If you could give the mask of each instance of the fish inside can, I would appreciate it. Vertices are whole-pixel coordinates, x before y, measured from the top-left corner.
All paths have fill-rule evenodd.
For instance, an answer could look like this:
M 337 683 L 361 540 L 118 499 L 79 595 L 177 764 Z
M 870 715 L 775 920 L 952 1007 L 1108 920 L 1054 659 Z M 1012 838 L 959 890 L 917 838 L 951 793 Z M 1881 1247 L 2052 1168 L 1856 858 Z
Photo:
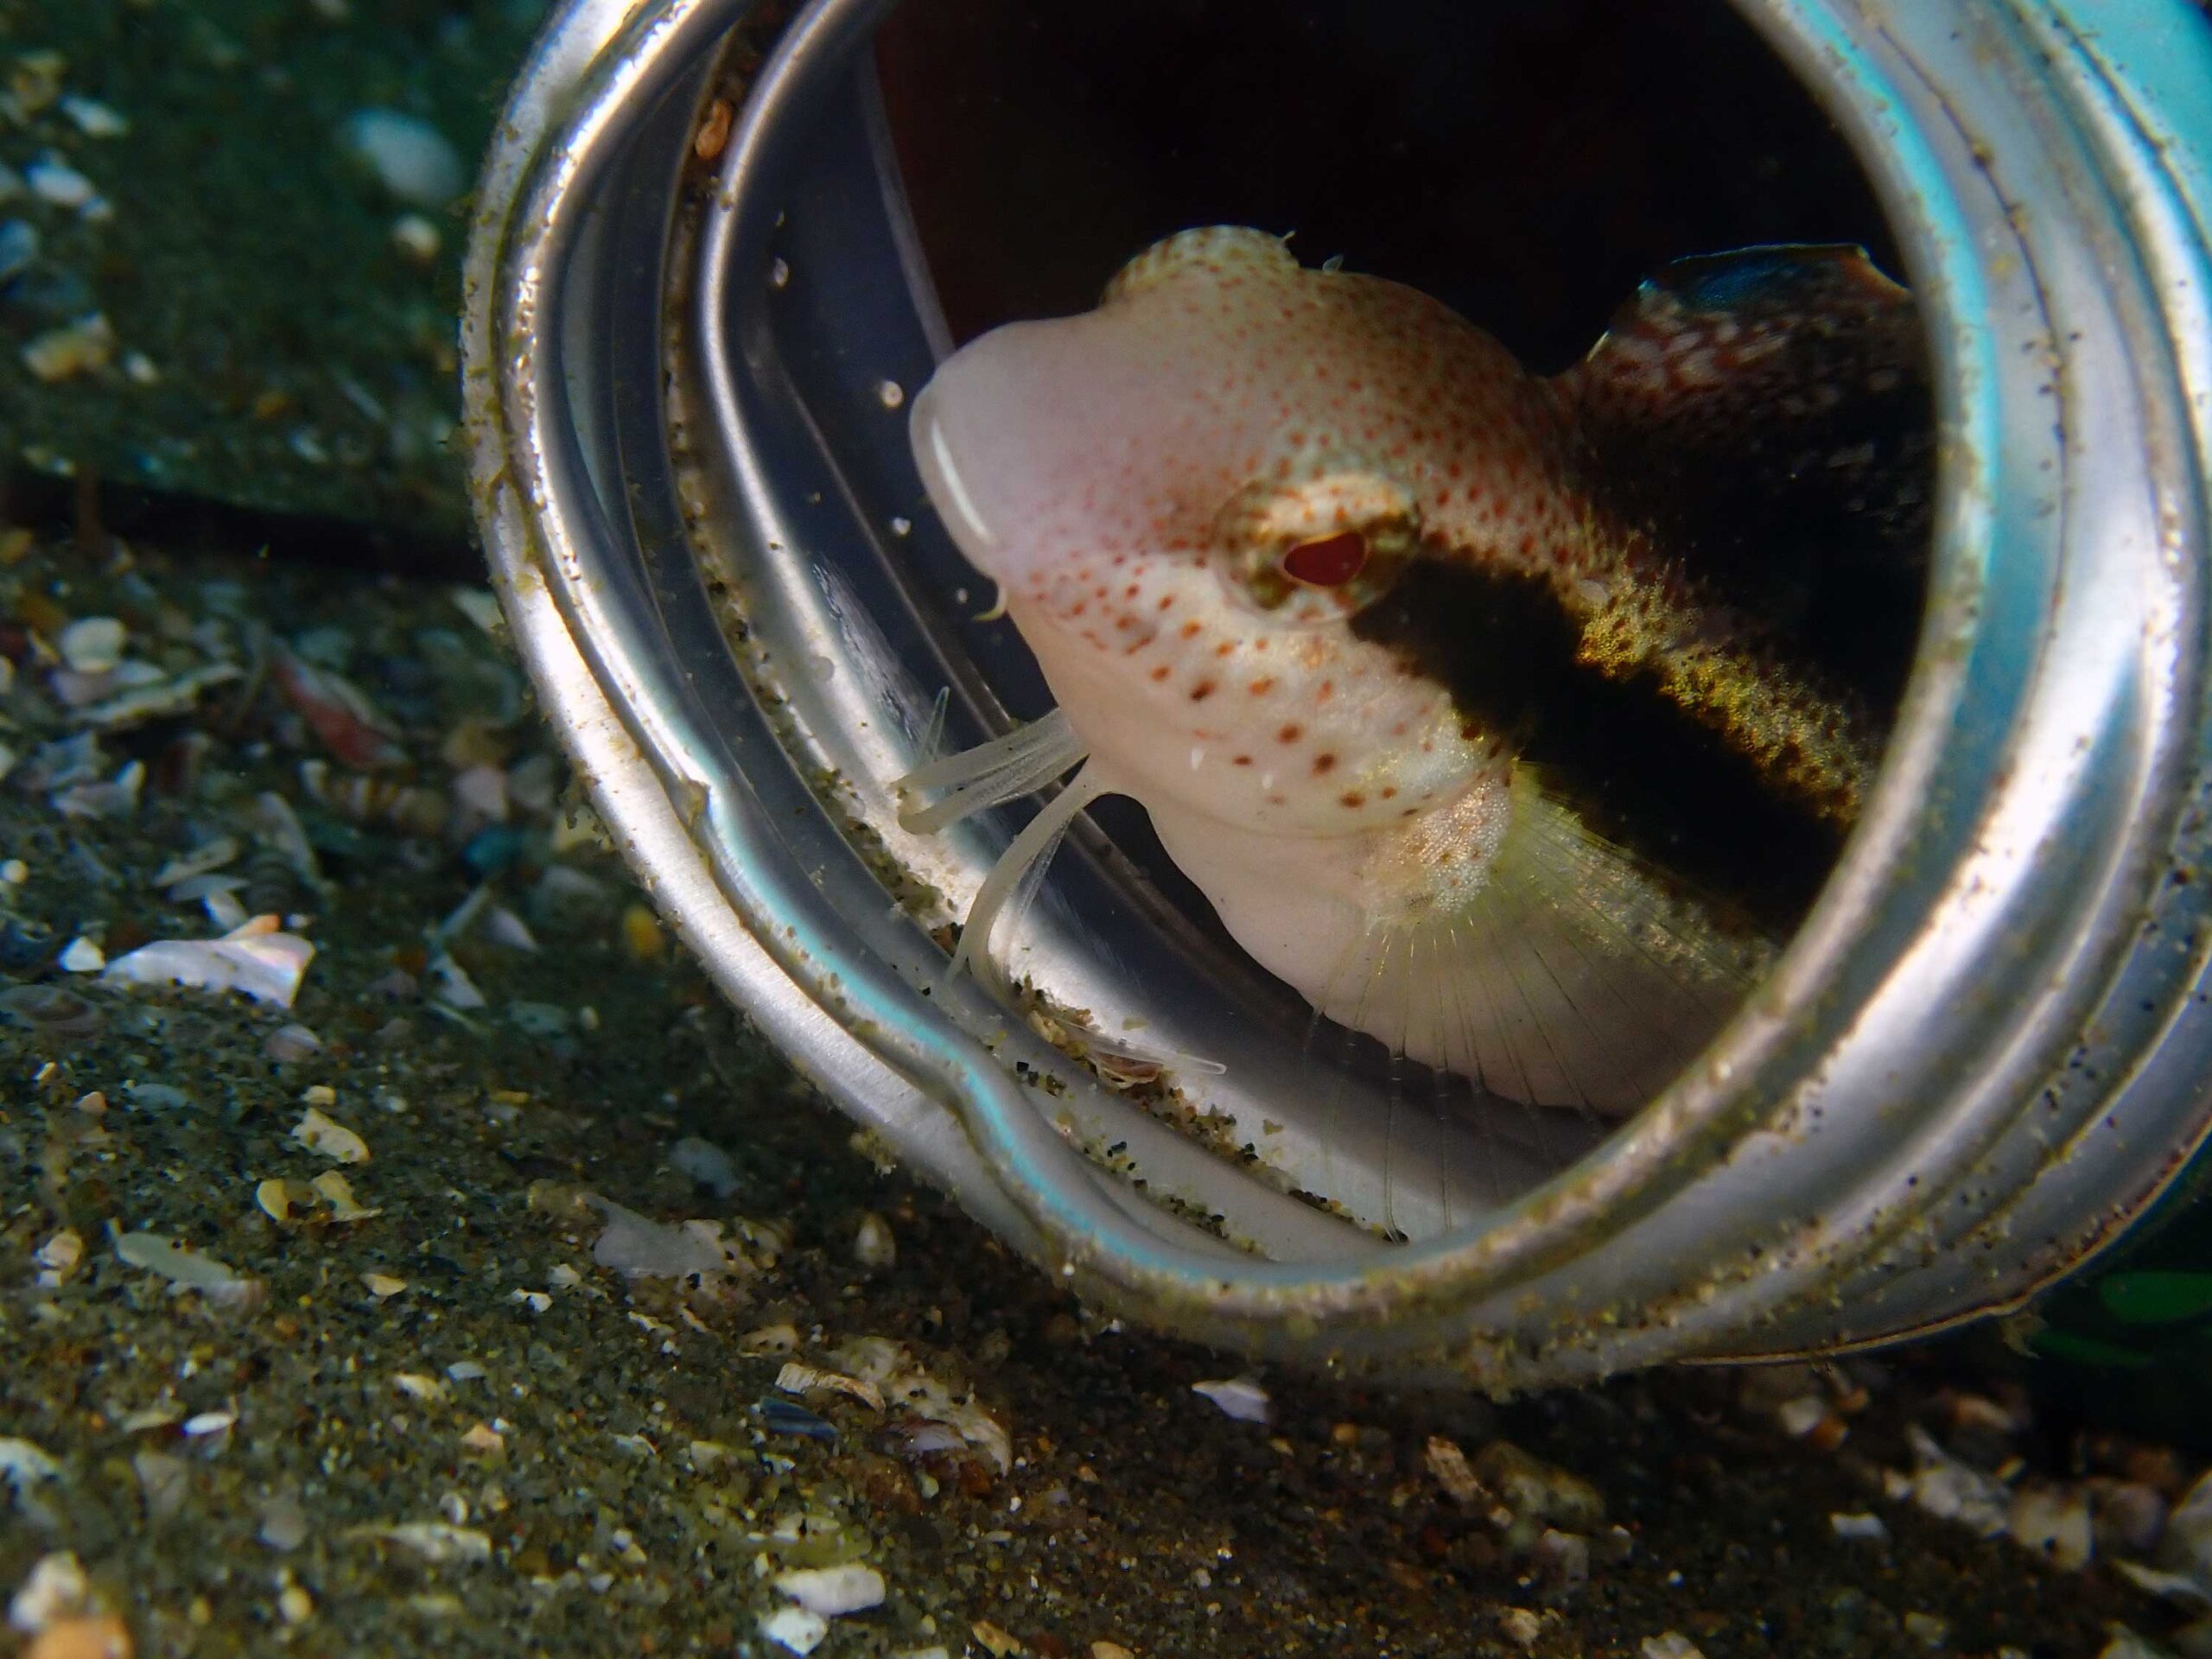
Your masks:
M 1111 1074 L 1201 1072 L 1208 1058 L 1080 1022 L 1024 970 L 1021 917 L 1070 817 L 1087 808 L 1188 920 L 1314 1010 L 1296 1041 L 1315 1066 L 1389 1074 L 1385 1108 L 1571 1154 L 1662 1090 L 1727 1019 L 1805 914 L 1853 825 L 1898 702 L 1921 622 L 1934 483 L 1931 394 L 1918 319 L 1881 216 L 1841 140 L 1744 22 L 1720 4 L 1626 16 L 1597 7 L 1297 6 L 1255 28 L 1240 8 L 1147 5 L 1114 18 L 968 1 L 896 12 L 876 45 L 893 143 L 954 353 L 906 406 L 929 506 L 974 572 L 938 596 L 1016 728 L 966 748 L 948 741 L 903 781 L 904 826 L 927 834 L 1031 793 L 1047 799 L 970 903 L 954 963 L 1077 1039 Z M 1467 1209 L 1509 1198 L 1545 1160 L 1484 1161 Z
M 563 12 L 517 92 L 479 197 L 465 336 L 474 479 L 508 616 L 611 830 L 718 982 L 857 1122 L 1035 1262 L 1124 1317 L 1253 1353 L 1520 1387 L 1664 1361 L 1827 1351 L 2012 1308 L 2114 1237 L 2172 1184 L 2207 1133 L 2206 730 L 2201 379 L 2188 311 L 2212 270 L 2188 87 L 2212 68 L 2193 12 L 2099 6 L 2094 37 L 2063 10 L 1756 0 L 1668 6 L 1135 4 L 1108 14 L 971 1 L 815 0 L 795 10 L 706 0 L 610 35 L 603 9 Z

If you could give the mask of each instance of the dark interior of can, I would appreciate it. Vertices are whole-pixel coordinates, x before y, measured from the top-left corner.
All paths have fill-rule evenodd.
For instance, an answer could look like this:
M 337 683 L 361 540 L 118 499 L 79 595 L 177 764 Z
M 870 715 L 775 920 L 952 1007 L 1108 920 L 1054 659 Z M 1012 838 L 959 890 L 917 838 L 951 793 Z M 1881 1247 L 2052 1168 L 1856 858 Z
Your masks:
M 1624 7 L 1598 0 L 1135 0 L 1121 5 L 1034 7 L 1018 0 L 916 0 L 893 12 L 877 39 L 880 73 L 910 200 L 947 319 L 957 340 L 1009 319 L 1083 310 L 1122 261 L 1157 238 L 1188 225 L 1236 222 L 1288 232 L 1308 264 L 1332 255 L 1433 294 L 1503 340 L 1533 370 L 1550 373 L 1580 357 L 1635 284 L 1670 258 L 1757 243 L 1859 241 L 1891 272 L 1898 264 L 1881 211 L 1848 148 L 1789 73 L 1731 7 L 1714 0 Z
M 1162 236 L 1189 226 L 1230 222 L 1291 232 L 1306 264 L 1327 257 L 1425 289 L 1502 340 L 1532 370 L 1550 374 L 1580 358 L 1640 281 L 1672 259 L 1760 243 L 1859 243 L 1890 273 L 1903 275 L 1880 207 L 1843 137 L 1755 31 L 1720 0 L 1624 8 L 1592 0 L 1413 0 L 1380 6 L 1360 0 L 1135 0 L 1119 6 L 1035 7 L 1026 0 L 916 0 L 893 12 L 876 39 L 878 73 L 905 191 L 944 319 L 956 343 L 1009 320 L 1084 311 L 1124 259 Z M 1885 567 L 1878 581 L 1860 571 L 1821 600 L 1835 632 L 1864 653 L 1856 675 L 1877 707 L 1893 711 L 1918 630 L 1923 572 Z M 1050 702 L 1008 622 L 976 620 L 965 588 L 943 594 L 944 632 L 960 639 L 1007 713 L 1027 719 Z M 1091 810 L 1119 850 L 1217 944 L 1227 942 L 1128 802 L 1107 800 Z M 1388 1064 L 1375 1044 L 1332 1045 L 1361 1070 Z

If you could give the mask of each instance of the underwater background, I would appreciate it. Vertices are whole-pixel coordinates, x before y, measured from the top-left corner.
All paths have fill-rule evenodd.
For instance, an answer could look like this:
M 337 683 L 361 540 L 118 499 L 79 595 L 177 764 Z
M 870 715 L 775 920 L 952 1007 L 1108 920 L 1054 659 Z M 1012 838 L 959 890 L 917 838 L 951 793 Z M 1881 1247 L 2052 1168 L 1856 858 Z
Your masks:
M 2212 1210 L 2175 1198 L 2133 1247 L 2003 1327 L 1820 1366 L 1669 1372 L 1506 1403 L 1269 1371 L 1119 1329 L 1062 1294 L 853 1133 L 715 995 L 628 880 L 540 723 L 481 575 L 455 438 L 459 260 L 474 166 L 543 6 L 410 0 L 0 0 L 0 1653 L 378 1652 L 1117 1655 L 2198 1655 L 2212 1653 Z M 1866 189 L 1789 84 L 1719 7 L 1510 6 L 1521 50 L 1570 64 L 1596 98 L 1691 111 L 1637 168 L 1500 76 L 1477 89 L 1440 76 L 1453 9 L 1408 8 L 1404 31 L 1352 30 L 1349 8 L 1294 7 L 1269 29 L 1160 0 L 1034 29 L 1011 3 L 908 9 L 884 44 L 885 81 L 955 330 L 1075 306 L 1164 219 L 1276 219 L 1449 300 L 1546 368 L 1570 359 L 1613 302 L 1666 257 L 1749 239 L 1859 238 L 1889 258 Z M 1103 181 L 1050 221 L 1008 215 L 1050 149 L 986 90 L 1018 75 Z M 1339 124 L 1282 151 L 1253 113 L 1325 71 Z M 1719 63 L 1741 98 L 1684 101 L 1681 78 Z M 1113 150 L 1099 134 L 1166 130 L 1160 110 L 1190 111 L 1171 143 Z M 1342 161 L 1386 126 L 1410 147 L 1389 168 Z M 1526 192 L 1501 246 L 1480 193 Z M 1556 180 L 1605 211 L 1548 213 Z M 1147 53 L 1170 31 L 1209 54 Z

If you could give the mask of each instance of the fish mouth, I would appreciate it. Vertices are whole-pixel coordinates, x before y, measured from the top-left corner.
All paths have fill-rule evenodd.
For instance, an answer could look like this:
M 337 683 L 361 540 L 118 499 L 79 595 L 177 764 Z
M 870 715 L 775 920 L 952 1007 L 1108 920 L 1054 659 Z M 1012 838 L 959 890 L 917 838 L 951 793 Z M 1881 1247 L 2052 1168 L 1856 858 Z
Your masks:
M 916 397 L 910 419 L 909 439 L 925 492 L 948 530 L 969 561 L 987 575 L 996 575 L 994 556 L 999 539 L 983 515 L 960 458 L 945 406 L 949 401 L 944 385 L 949 362 Z

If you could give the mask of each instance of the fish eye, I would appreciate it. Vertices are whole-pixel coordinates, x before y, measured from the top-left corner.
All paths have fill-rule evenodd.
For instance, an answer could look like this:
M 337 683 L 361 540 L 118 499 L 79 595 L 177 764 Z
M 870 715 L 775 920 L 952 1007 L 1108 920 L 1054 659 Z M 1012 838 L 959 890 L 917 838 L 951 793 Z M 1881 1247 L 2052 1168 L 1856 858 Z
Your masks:
M 1367 564 L 1370 550 L 1367 538 L 1357 531 L 1344 531 L 1298 543 L 1285 551 L 1281 563 L 1283 574 L 1295 582 L 1310 587 L 1339 588 L 1357 578 Z

